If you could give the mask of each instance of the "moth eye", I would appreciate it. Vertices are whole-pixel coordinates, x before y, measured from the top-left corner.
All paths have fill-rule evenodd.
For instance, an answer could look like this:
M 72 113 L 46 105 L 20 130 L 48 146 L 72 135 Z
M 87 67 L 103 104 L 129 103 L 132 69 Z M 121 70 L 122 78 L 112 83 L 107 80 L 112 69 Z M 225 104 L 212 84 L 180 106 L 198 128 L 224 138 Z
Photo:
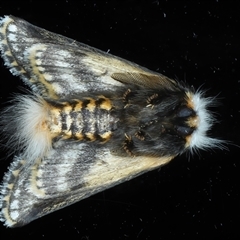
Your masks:
M 175 127 L 175 129 L 178 133 L 179 134 L 184 137 L 192 134 L 196 128 L 195 124 L 193 124 L 193 123 L 196 117 L 197 119 L 196 113 L 193 109 L 188 107 L 186 105 L 182 106 L 178 109 L 176 114 L 177 120 Z
M 180 107 L 182 108 L 178 111 L 177 116 L 181 118 L 189 117 L 195 115 L 195 111 L 193 109 L 186 107 L 188 106 L 182 106 L 184 107 Z
M 185 136 L 191 135 L 195 129 L 187 126 L 176 126 L 176 130 L 180 135 Z

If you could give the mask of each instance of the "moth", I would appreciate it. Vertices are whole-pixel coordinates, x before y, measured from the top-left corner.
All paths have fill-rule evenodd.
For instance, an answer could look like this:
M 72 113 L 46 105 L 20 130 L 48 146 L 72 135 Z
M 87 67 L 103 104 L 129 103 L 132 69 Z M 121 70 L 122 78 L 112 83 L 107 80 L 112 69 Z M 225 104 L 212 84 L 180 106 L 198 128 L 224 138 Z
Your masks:
M 68 38 L 32 25 L 24 20 L 11 16 L 6 16 L 0 20 L 0 47 L 2 58 L 12 74 L 20 77 L 26 85 L 30 87 L 31 92 L 16 97 L 12 105 L 1 113 L 1 130 L 6 146 L 16 153 L 12 163 L 4 177 L 1 187 L 0 206 L 1 210 L 0 219 L 7 227 L 16 227 L 25 225 L 34 220 L 52 212 L 65 207 L 89 196 L 133 178 L 148 171 L 158 168 L 172 160 L 176 156 L 187 151 L 193 152 L 198 149 L 206 149 L 220 146 L 222 141 L 210 137 L 208 133 L 214 121 L 214 117 L 209 111 L 209 106 L 214 102 L 213 98 L 205 97 L 203 92 L 195 90 L 182 83 L 123 59 Z

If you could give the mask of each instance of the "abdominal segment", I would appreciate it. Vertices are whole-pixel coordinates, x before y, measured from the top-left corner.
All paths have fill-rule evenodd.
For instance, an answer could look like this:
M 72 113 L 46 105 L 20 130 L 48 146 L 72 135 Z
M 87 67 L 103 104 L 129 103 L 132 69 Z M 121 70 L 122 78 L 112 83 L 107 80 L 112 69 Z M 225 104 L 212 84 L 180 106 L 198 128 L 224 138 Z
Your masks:
M 53 138 L 58 138 L 80 140 L 105 142 L 109 140 L 111 136 L 113 131 L 116 129 L 118 120 L 112 115 L 113 107 L 112 102 L 107 98 L 100 96 L 95 99 L 91 98 L 86 98 L 82 100 L 76 99 L 64 102 L 57 102 L 49 101 L 49 116 L 48 123 L 49 129 Z

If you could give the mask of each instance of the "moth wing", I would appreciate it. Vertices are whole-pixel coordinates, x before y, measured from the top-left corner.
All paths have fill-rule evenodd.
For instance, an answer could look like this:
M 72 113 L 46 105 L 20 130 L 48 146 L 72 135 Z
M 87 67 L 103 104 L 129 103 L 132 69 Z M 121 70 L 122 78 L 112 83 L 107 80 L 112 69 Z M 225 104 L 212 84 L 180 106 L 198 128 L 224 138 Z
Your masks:
M 10 69 L 13 74 L 18 75 L 36 92 L 44 97 L 55 98 L 55 99 L 69 97 L 79 95 L 79 93 L 113 91 L 125 84 L 134 84 L 142 86 L 155 87 L 160 87 L 161 85 L 172 84 L 174 81 L 158 73 L 149 70 L 131 62 L 120 58 L 63 36 L 56 34 L 35 26 L 21 19 L 11 16 L 2 19 L 0 23 L 0 47 L 5 63 Z
M 33 165 L 29 166 L 26 161 L 20 158 L 15 159 L 9 171 L 4 178 L 2 189 L 1 209 L 2 207 L 1 219 L 7 226 L 11 227 L 22 226 L 40 217 L 74 203 L 89 196 L 137 176 L 145 172 L 156 168 L 170 161 L 172 157 L 164 157 L 160 158 L 152 157 L 119 157 L 110 152 L 109 149 L 103 146 L 97 148 L 88 143 L 72 143 L 59 141 L 57 147 L 51 150 L 45 158 L 34 161 Z

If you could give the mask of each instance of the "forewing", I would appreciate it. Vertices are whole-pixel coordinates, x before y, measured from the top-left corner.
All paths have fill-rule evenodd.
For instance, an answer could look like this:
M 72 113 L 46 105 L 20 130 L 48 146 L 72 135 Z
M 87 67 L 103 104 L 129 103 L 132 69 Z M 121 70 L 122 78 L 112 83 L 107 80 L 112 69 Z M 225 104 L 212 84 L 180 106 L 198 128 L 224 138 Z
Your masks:
M 15 158 L 10 170 L 5 176 L 2 189 L 3 196 L 1 200 L 2 212 L 1 217 L 7 226 L 12 227 L 25 225 L 35 219 L 85 198 L 96 193 L 137 176 L 145 172 L 156 168 L 170 161 L 172 157 L 165 157 L 161 158 L 151 157 L 118 157 L 113 154 L 103 145 L 97 149 L 93 145 L 88 143 L 80 143 L 58 142 L 58 146 L 51 150 L 45 158 L 36 160 L 32 166 L 26 165 L 26 161 L 20 158 Z
M 36 92 L 42 96 L 56 99 L 69 97 L 78 95 L 85 92 L 95 92 L 114 91 L 125 83 L 151 87 L 157 87 L 175 82 L 162 75 L 125 60 L 60 35 L 56 34 L 35 26 L 21 19 L 11 16 L 2 19 L 0 25 L 0 46 L 5 63 L 10 69 L 13 74 L 18 75 Z

